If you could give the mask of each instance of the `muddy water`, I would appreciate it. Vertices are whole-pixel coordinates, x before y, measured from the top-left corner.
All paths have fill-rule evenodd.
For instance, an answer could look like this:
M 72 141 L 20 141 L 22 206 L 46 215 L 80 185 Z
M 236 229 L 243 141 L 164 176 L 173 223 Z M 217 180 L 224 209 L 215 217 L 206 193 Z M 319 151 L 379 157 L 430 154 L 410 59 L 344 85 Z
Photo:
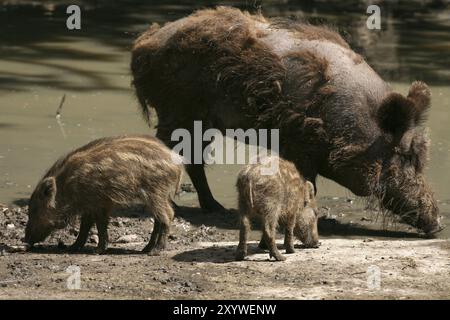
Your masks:
M 192 11 L 194 7 L 168 4 L 147 5 L 144 1 L 124 2 L 121 7 L 98 1 L 96 6 L 83 5 L 82 31 L 68 31 L 65 27 L 65 6 L 43 1 L 40 5 L 20 4 L 2 5 L 0 12 L 0 131 L 0 202 L 21 204 L 30 194 L 43 172 L 62 154 L 95 138 L 126 133 L 152 132 L 141 118 L 130 86 L 129 61 L 129 47 L 137 32 L 144 30 L 148 23 L 174 20 Z M 356 7 L 347 10 L 345 16 L 336 14 L 340 9 L 319 4 L 301 7 L 268 3 L 261 10 L 268 15 L 294 15 L 307 17 L 315 21 L 328 21 L 343 31 L 356 49 L 367 57 L 370 63 L 400 92 L 406 93 L 412 79 L 424 79 L 430 84 L 433 94 L 433 105 L 428 124 L 431 130 L 432 144 L 428 176 L 437 194 L 447 225 L 450 225 L 450 122 L 448 108 L 450 104 L 450 71 L 445 62 L 450 54 L 450 36 L 449 9 L 421 8 L 398 16 L 398 10 L 388 9 L 382 18 L 382 32 L 370 31 L 365 27 L 365 9 Z M 318 185 L 322 203 L 331 208 L 331 215 L 346 215 L 348 219 L 357 221 L 364 217 L 363 204 L 349 202 L 354 197 L 350 192 L 328 180 L 320 179 Z M 236 197 L 234 186 L 238 165 L 216 165 L 208 168 L 207 173 L 212 190 L 218 200 L 228 207 L 236 207 Z M 196 194 L 187 194 L 179 202 L 186 205 L 196 205 Z M 59 123 L 56 117 L 56 111 L 63 95 L 66 96 Z M 439 236 L 450 237 L 450 227 Z M 255 9 L 253 2 L 242 7 L 251 10 Z

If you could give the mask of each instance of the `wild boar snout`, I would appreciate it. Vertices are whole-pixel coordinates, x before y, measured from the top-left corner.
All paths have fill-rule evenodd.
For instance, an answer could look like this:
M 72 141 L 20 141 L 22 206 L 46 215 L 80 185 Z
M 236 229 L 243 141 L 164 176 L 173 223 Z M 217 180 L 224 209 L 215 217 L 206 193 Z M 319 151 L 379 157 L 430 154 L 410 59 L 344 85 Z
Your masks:
M 382 195 L 383 206 L 399 216 L 400 216 L 402 221 L 415 227 L 421 230 L 426 234 L 430 236 L 444 229 L 440 221 L 439 208 L 433 192 L 428 184 L 422 175 L 413 176 L 407 173 L 412 170 L 398 170 L 386 184 L 386 190 L 384 195 Z
M 56 182 L 54 177 L 46 177 L 38 184 L 30 199 L 29 203 L 28 220 L 25 231 L 25 242 L 31 245 L 38 242 L 44 241 L 54 229 L 61 227 L 57 224 L 55 201 L 56 193 Z
M 305 207 L 302 212 L 297 218 L 296 226 L 294 231 L 297 237 L 301 240 L 305 247 L 312 248 L 317 248 L 319 245 L 318 221 L 318 218 L 314 209 L 310 207 Z
M 441 217 L 439 213 L 440 212 L 436 201 L 433 196 L 429 198 L 425 197 L 419 201 L 419 209 L 417 215 L 417 227 L 425 233 L 427 237 L 432 238 L 436 235 L 435 234 L 443 230 L 445 227 L 441 222 Z
M 24 242 L 30 245 L 31 246 L 35 244 L 36 243 L 44 241 L 49 235 L 53 229 L 49 226 L 39 225 L 39 227 L 37 227 L 33 226 L 33 223 L 28 223 L 25 232 Z
M 429 156 L 429 148 L 431 141 L 428 134 L 428 130 L 422 127 L 426 117 L 427 111 L 431 105 L 431 91 L 425 83 L 416 80 L 411 86 L 407 96 L 396 93 L 389 93 L 383 100 L 378 110 L 378 123 L 384 135 L 385 147 L 384 152 L 386 156 L 383 162 L 379 183 L 376 192 L 381 200 L 383 207 L 400 216 L 401 220 L 423 231 L 428 235 L 435 233 L 442 229 L 439 219 L 439 210 L 436 199 L 430 186 L 425 180 L 424 172 Z

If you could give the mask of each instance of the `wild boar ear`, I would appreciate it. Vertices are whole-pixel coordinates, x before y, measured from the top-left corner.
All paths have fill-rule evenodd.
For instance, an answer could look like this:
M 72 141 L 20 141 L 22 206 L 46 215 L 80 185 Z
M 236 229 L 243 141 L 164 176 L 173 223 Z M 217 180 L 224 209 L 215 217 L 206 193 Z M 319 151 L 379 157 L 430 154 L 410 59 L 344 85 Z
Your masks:
M 426 119 L 426 111 L 430 108 L 431 104 L 431 92 L 427 85 L 423 82 L 419 81 L 414 81 L 411 86 L 407 98 L 414 104 L 415 110 L 415 116 L 414 120 L 416 125 L 421 125 Z
M 42 193 L 49 207 L 55 207 L 55 202 L 57 188 L 56 190 L 56 182 L 54 177 L 48 177 L 43 180 L 42 185 Z
M 411 99 L 408 99 L 398 93 L 392 92 L 385 98 L 384 98 L 378 110 L 377 116 L 379 125 L 384 131 L 393 135 L 399 140 L 405 132 L 414 127 L 415 121 L 416 111 L 414 103 Z
M 315 190 L 314 186 L 310 181 L 306 181 L 305 199 L 305 203 L 308 204 L 309 204 L 314 197 L 315 195 Z

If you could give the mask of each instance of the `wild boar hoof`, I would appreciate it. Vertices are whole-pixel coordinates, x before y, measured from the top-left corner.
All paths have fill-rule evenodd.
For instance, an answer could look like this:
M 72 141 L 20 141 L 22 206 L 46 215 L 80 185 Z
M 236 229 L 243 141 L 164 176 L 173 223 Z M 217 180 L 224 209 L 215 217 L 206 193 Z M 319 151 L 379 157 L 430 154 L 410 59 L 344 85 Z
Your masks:
M 270 258 L 274 257 L 276 261 L 285 261 L 286 259 L 286 257 L 285 257 L 279 253 L 275 254 L 270 254 Z
M 236 261 L 242 261 L 244 260 L 246 256 L 246 252 L 242 251 L 237 251 L 235 257 Z
M 151 251 L 151 247 L 150 247 L 147 245 L 144 249 L 143 248 L 141 252 L 144 253 L 149 253 Z
M 295 251 L 294 248 L 286 248 L 286 252 L 284 253 L 288 254 L 292 254 L 296 252 Z
M 321 246 L 321 242 L 316 242 L 318 243 L 304 243 L 303 246 L 304 248 L 313 249 L 319 248 Z
M 154 248 L 148 251 L 146 251 L 147 255 L 152 256 L 158 256 L 160 255 L 162 250 L 158 248 Z
M 142 251 L 142 253 L 152 256 L 159 256 L 162 250 L 164 250 L 166 246 L 165 244 L 151 244 L 153 245 L 148 244 Z
M 311 247 L 313 248 L 319 248 L 321 246 L 321 242 L 317 242 L 316 244 Z
M 214 200 L 215 201 L 210 201 L 201 205 L 202 211 L 205 213 L 209 213 L 218 212 L 223 213 L 228 211 L 218 202 Z

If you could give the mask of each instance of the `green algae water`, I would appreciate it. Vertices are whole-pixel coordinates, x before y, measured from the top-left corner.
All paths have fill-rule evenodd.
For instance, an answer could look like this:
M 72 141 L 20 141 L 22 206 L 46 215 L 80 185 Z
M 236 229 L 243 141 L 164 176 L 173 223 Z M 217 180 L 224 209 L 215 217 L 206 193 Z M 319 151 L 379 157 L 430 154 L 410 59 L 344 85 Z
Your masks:
M 413 80 L 425 80 L 433 91 L 432 106 L 427 124 L 430 129 L 432 142 L 427 175 L 436 193 L 445 224 L 450 225 L 450 121 L 449 117 L 450 97 L 450 67 L 447 60 L 450 55 L 450 9 L 446 7 L 417 5 L 403 8 L 383 8 L 381 30 L 368 30 L 365 23 L 367 16 L 363 1 L 345 5 L 336 3 L 332 5 L 311 1 L 304 5 L 283 1 L 242 1 L 238 2 L 190 1 L 114 1 L 78 1 L 82 10 L 82 29 L 73 31 L 67 30 L 65 10 L 70 3 L 63 1 L 10 1 L 6 4 L 0 1 L 0 100 L 0 204 L 24 204 L 44 171 L 63 154 L 96 138 L 127 133 L 155 133 L 142 119 L 133 93 L 129 68 L 130 50 L 134 38 L 153 22 L 161 23 L 178 19 L 197 9 L 218 4 L 234 5 L 254 12 L 260 10 L 267 16 L 294 16 L 316 23 L 326 22 L 341 32 L 357 52 L 361 53 L 375 70 L 398 91 L 405 94 Z M 216 198 L 228 208 L 236 208 L 236 193 L 234 185 L 240 165 L 212 165 L 207 170 L 210 186 Z M 361 204 L 354 203 L 351 211 L 345 209 L 354 197 L 349 191 L 323 178 L 318 180 L 319 202 L 327 204 L 342 200 L 345 204 L 330 214 L 338 215 L 345 211 L 349 220 L 360 220 L 364 214 L 358 212 Z M 180 199 L 180 203 L 191 206 L 197 205 L 196 194 L 188 194 Z M 64 94 L 65 98 L 60 118 L 56 118 L 56 111 Z M 450 236 L 449 227 L 438 236 L 445 238 Z

